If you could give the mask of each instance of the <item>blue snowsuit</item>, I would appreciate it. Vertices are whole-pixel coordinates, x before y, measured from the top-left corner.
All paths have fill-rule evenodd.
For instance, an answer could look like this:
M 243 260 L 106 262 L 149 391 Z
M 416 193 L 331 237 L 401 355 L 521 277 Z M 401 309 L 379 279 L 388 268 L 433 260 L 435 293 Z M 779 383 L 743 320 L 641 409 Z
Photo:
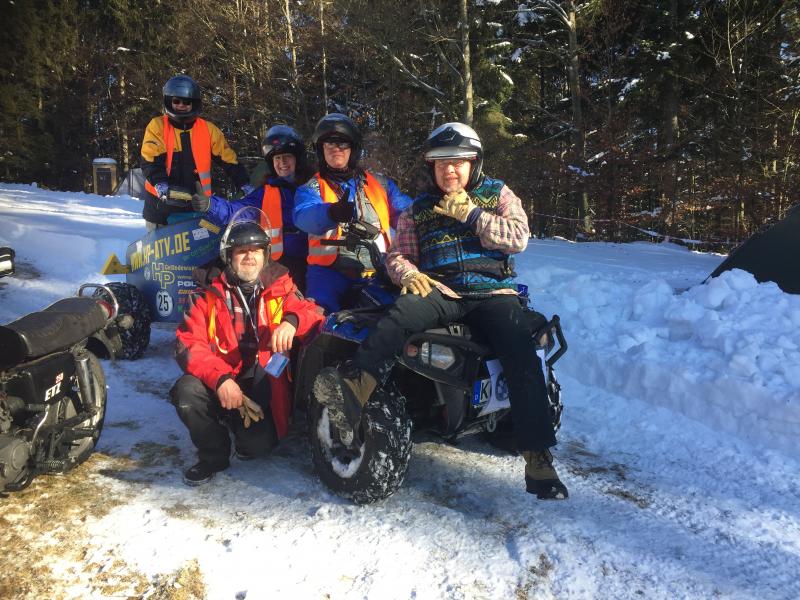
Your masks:
M 332 266 L 309 265 L 307 273 L 307 296 L 312 298 L 330 313 L 341 309 L 344 296 L 361 280 L 361 275 L 353 273 L 352 269 L 343 269 L 335 262 Z M 299 229 L 312 234 L 321 235 L 339 225 L 329 217 L 330 204 L 326 204 L 321 197 L 318 180 L 316 176 L 297 189 L 295 197 L 294 222 Z M 375 176 L 384 188 L 388 196 L 390 225 L 394 228 L 400 214 L 412 204 L 413 200 L 401 192 L 395 182 L 380 175 Z M 343 182 L 337 182 L 343 192 L 348 194 L 349 202 L 354 203 L 359 194 L 363 197 L 363 175 L 358 174 Z M 357 203 L 355 217 L 361 217 Z

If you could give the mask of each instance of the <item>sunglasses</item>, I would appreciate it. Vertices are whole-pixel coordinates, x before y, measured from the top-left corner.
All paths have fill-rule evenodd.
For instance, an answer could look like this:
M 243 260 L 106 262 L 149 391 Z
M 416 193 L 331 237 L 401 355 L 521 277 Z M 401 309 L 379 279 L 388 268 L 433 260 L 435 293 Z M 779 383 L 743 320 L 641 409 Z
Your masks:
M 323 140 L 323 145 L 329 148 L 337 148 L 342 150 L 346 149 L 350 149 L 352 147 L 352 143 L 350 141 L 338 140 Z
M 193 104 L 193 100 L 189 98 L 172 97 L 171 101 L 173 105 L 183 105 L 190 106 Z
M 451 166 L 457 169 L 461 168 L 464 164 L 472 161 L 465 159 L 436 159 L 433 161 L 436 168 L 437 167 L 443 169 Z

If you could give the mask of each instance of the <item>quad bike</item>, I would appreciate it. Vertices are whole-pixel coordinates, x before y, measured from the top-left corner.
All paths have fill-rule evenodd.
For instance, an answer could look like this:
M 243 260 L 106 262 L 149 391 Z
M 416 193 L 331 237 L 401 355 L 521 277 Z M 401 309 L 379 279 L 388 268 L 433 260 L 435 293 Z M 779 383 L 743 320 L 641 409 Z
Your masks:
M 398 290 L 387 278 L 376 243 L 377 228 L 362 222 L 352 222 L 344 226 L 343 239 L 326 241 L 331 245 L 340 245 L 352 250 L 366 248 L 377 271 L 359 290 L 355 308 L 328 315 L 318 336 L 301 351 L 296 380 L 295 401 L 306 407 L 313 464 L 324 484 L 334 492 L 359 504 L 368 503 L 388 497 L 400 487 L 407 472 L 410 457 L 412 425 L 432 431 L 450 442 L 467 433 L 484 430 L 489 436 L 507 434 L 512 427 L 506 382 L 498 361 L 477 333 L 459 323 L 410 335 L 388 381 L 373 393 L 357 430 L 342 436 L 330 422 L 327 408 L 314 393 L 314 380 L 323 367 L 340 364 L 351 356 L 395 300 Z M 558 315 L 548 319 L 528 307 L 527 288 L 521 286 L 520 300 L 529 318 L 530 331 L 544 370 L 551 416 L 555 429 L 559 429 L 562 410 L 561 392 L 552 367 L 567 350 Z
M 113 291 L 119 303 L 121 313 L 130 315 L 133 320 L 133 326 L 122 333 L 123 347 L 119 357 L 125 359 L 136 359 L 141 357 L 149 344 L 152 323 L 180 323 L 183 319 L 183 313 L 196 286 L 191 274 L 194 268 L 206 264 L 218 257 L 219 251 L 220 228 L 192 212 L 171 214 L 169 225 L 157 229 L 128 245 L 124 265 L 114 253 L 107 260 L 101 271 L 103 275 L 125 274 L 126 282 L 111 282 L 106 286 Z M 168 205 L 185 207 L 191 199 L 191 194 L 185 190 L 174 188 L 169 191 Z M 98 289 L 97 294 L 102 295 L 102 291 Z
M 113 357 L 121 348 L 120 334 L 130 323 L 130 317 L 119 314 L 118 304 L 113 292 L 104 285 L 83 284 L 77 296 L 60 300 L 41 311 L 32 313 L 0 327 L 0 492 L 21 490 L 29 485 L 35 476 L 45 473 L 63 473 L 84 461 L 92 452 L 100 436 L 104 421 L 107 393 L 103 371 L 96 354 L 101 353 Z M 0 277 L 14 272 L 13 250 L 0 247 Z M 84 295 L 88 290 L 100 290 L 108 300 Z

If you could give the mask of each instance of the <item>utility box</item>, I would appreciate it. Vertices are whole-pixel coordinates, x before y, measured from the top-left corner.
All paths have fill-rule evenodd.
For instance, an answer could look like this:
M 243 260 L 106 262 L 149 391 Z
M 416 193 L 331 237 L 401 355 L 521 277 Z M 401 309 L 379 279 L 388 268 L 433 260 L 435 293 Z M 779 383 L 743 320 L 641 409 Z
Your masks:
M 117 162 L 111 158 L 98 158 L 93 160 L 93 186 L 95 194 L 102 195 L 112 195 L 117 185 Z

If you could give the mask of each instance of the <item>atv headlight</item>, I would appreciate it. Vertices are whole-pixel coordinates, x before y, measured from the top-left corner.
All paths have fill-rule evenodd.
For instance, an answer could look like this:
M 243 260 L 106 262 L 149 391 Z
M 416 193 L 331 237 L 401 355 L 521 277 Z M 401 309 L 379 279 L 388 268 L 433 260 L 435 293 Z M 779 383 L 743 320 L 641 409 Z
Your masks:
M 436 368 L 445 370 L 456 363 L 456 355 L 452 348 L 445 346 L 428 342 L 424 342 L 419 349 L 419 358 L 423 364 L 429 365 Z

